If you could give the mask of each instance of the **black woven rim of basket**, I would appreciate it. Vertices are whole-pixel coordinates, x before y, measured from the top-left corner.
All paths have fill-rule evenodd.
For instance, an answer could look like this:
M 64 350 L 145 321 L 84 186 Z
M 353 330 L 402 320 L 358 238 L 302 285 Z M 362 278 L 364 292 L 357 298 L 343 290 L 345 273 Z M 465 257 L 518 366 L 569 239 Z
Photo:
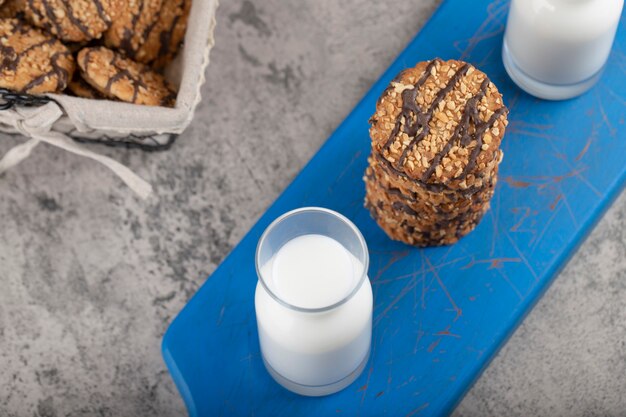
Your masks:
M 0 110 L 7 110 L 12 108 L 15 106 L 34 107 L 43 105 L 51 101 L 55 101 L 51 98 L 46 96 L 37 96 L 28 94 L 18 93 L 13 92 L 4 88 L 0 88 Z
M 70 136 L 75 140 L 82 143 L 95 143 L 113 147 L 135 148 L 147 151 L 160 151 L 169 149 L 175 141 L 178 135 L 174 134 L 168 134 L 168 138 L 166 142 L 161 144 L 153 141 L 155 144 L 150 145 L 143 143 L 148 137 L 141 137 L 131 134 L 125 139 L 100 139 L 96 140 L 83 137 Z M 40 96 L 22 93 L 17 93 L 4 88 L 0 88 L 0 111 L 4 110 L 8 110 L 16 106 L 29 107 L 35 107 L 40 106 L 52 101 L 58 104 L 53 98 L 46 96 Z

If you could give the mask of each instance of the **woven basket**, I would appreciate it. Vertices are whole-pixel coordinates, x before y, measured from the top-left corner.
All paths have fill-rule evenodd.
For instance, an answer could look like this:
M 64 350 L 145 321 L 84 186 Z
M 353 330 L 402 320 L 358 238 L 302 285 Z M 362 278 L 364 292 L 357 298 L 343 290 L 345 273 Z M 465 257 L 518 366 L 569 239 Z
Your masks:
M 204 74 L 209 62 L 209 54 L 214 42 L 215 15 L 219 0 L 193 0 L 183 47 L 177 58 L 166 68 L 166 77 L 179 88 L 175 107 L 171 108 L 137 105 L 107 100 L 94 100 L 56 94 L 50 94 L 36 97 L 12 93 L 5 90 L 0 90 L 0 132 L 23 135 L 27 140 L 8 151 L 0 161 L 0 174 L 24 160 L 39 143 L 44 142 L 101 162 L 112 170 L 141 197 L 146 198 L 151 192 L 151 186 L 127 168 L 115 161 L 83 147 L 79 142 L 94 142 L 115 146 L 136 147 L 145 150 L 162 150 L 170 147 L 178 134 L 184 131 L 190 123 L 195 109 L 201 99 L 200 90 L 205 80 Z

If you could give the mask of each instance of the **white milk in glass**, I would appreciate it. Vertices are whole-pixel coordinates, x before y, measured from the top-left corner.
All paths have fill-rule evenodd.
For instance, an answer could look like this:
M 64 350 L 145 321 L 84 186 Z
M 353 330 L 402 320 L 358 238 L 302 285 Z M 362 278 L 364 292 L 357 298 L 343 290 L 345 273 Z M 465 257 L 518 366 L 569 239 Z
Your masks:
M 541 98 L 552 99 L 567 99 L 582 93 L 591 87 L 598 79 L 610 53 L 623 6 L 625 0 L 512 0 L 503 45 L 503 59 L 507 72 L 518 85 L 529 93 Z
M 307 234 L 293 238 L 286 243 L 264 264 L 260 266 L 260 271 L 272 292 L 280 301 L 271 296 L 260 281 L 256 286 L 255 304 L 261 348 L 268 370 L 280 383 L 282 378 L 299 385 L 317 387 L 336 383 L 362 370 L 368 357 L 371 337 L 373 300 L 371 286 L 366 276 L 362 281 L 364 266 L 353 254 L 332 238 L 317 234 Z M 332 306 L 350 298 L 338 306 Z

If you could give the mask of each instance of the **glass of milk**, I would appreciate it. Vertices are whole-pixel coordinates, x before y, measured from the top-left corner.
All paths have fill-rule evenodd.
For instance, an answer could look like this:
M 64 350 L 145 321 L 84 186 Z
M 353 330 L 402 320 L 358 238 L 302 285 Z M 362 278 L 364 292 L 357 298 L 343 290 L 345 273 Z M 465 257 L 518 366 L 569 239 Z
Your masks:
M 503 63 L 508 73 L 515 83 L 527 92 L 540 98 L 555 100 L 572 98 L 583 93 L 593 86 L 600 77 L 610 52 L 623 8 L 624 0 L 512 0 L 503 43 Z
M 332 394 L 351 384 L 362 372 L 369 357 L 372 327 L 373 299 L 371 285 L 367 276 L 369 257 L 365 240 L 355 225 L 339 213 L 324 208 L 308 207 L 289 212 L 276 219 L 264 232 L 257 246 L 256 261 L 258 280 L 255 296 L 255 306 L 262 357 L 268 372 L 281 385 L 289 390 L 302 395 L 317 396 Z

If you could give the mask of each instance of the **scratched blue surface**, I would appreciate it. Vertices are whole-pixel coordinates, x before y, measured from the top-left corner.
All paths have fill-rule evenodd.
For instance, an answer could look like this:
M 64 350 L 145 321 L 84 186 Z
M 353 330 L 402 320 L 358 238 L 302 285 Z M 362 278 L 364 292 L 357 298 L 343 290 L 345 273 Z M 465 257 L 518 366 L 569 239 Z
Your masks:
M 502 68 L 500 50 L 507 7 L 507 1 L 484 2 L 460 0 L 447 0 L 299 175 L 219 267 L 172 323 L 163 340 L 163 356 L 192 416 L 401 416 L 446 415 L 452 410 L 533 305 L 620 190 L 626 179 L 626 138 L 624 134 L 626 83 L 625 31 L 623 21 L 605 73 L 599 84 L 584 96 L 565 102 L 544 102 L 527 95 L 514 86 Z M 370 146 L 367 121 L 382 90 L 401 69 L 434 57 L 466 59 L 484 70 L 504 94 L 511 118 L 503 144 L 505 155 L 492 208 L 475 231 L 454 246 L 423 250 L 413 249 L 388 239 L 363 209 L 364 188 L 361 180 Z M 253 258 L 255 246 L 262 231 L 277 216 L 293 208 L 312 205 L 328 207 L 347 215 L 362 230 L 371 251 L 370 275 L 375 299 L 372 356 L 362 376 L 352 385 L 338 394 L 322 398 L 303 398 L 287 392 L 270 379 L 260 360 L 253 301 L 256 278 Z

